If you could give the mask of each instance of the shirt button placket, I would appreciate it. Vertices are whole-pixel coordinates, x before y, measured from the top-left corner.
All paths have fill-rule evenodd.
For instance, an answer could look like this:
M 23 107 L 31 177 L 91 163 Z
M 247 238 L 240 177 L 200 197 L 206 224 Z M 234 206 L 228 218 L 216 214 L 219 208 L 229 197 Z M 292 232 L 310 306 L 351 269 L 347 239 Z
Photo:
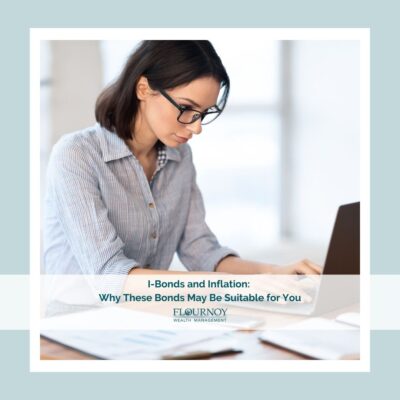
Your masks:
M 156 211 L 154 202 L 149 202 L 148 205 L 149 209 L 151 210 L 152 218 L 154 222 L 153 228 L 153 232 L 150 235 L 151 239 L 153 239 L 153 246 L 152 244 L 153 249 L 153 253 L 155 253 L 156 249 L 158 235 L 157 232 L 158 220 L 158 216 Z

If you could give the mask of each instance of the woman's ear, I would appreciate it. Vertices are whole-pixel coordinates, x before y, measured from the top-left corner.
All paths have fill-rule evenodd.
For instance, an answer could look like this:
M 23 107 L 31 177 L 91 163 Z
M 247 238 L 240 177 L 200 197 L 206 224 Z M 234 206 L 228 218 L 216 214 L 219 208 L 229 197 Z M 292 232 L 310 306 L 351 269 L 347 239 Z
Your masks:
M 147 96 L 151 93 L 151 90 L 149 86 L 147 78 L 143 76 L 141 76 L 138 81 L 136 87 L 136 95 L 139 100 L 145 100 Z

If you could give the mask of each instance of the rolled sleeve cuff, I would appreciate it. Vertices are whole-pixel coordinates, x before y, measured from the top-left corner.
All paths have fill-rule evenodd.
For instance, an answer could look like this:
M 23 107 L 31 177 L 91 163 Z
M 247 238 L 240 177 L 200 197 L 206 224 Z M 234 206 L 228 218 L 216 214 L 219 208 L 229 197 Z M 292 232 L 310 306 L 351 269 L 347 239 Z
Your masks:
M 97 275 L 100 284 L 96 286 L 96 290 L 101 293 L 110 293 L 114 295 L 118 295 L 122 294 L 126 281 L 128 275 L 130 271 L 134 268 L 140 267 L 140 265 L 137 261 L 133 260 L 122 255 L 110 263 L 104 267 L 102 275 Z
M 203 271 L 211 272 L 215 272 L 215 270 L 220 261 L 224 258 L 228 256 L 234 256 L 239 257 L 239 254 L 235 251 L 227 247 L 222 247 L 217 249 L 210 254 L 208 254 L 205 258 L 201 260 L 198 270 Z M 196 269 L 191 269 L 194 270 Z
M 103 274 L 121 275 L 127 275 L 132 268 L 139 267 L 140 265 L 137 261 L 128 258 L 123 255 L 121 255 L 110 263 L 105 266 L 103 272 Z

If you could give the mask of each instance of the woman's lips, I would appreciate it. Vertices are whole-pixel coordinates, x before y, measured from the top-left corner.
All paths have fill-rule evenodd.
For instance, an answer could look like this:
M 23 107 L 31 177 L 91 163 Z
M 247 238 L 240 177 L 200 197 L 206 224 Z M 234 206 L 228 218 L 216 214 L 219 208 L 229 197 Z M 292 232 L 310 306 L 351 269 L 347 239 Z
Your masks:
M 175 134 L 176 140 L 180 143 L 185 143 L 190 139 L 188 138 L 181 137 Z

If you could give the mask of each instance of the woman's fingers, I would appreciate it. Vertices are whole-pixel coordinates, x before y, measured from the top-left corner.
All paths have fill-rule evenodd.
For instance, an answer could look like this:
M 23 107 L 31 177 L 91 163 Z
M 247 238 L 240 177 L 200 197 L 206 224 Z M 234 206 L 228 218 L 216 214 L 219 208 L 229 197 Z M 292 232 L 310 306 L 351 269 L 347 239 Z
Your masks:
M 294 265 L 295 267 L 295 273 L 299 274 L 310 275 L 320 275 L 322 271 L 322 268 L 318 265 L 308 260 L 304 260 Z
M 307 302 L 313 301 L 312 299 L 302 286 L 301 282 L 297 280 L 295 276 L 291 275 L 284 275 L 276 276 L 266 275 L 261 278 L 256 286 L 257 289 L 267 290 L 274 294 L 279 294 L 286 293 L 300 296 Z
M 319 265 L 315 263 L 310 260 L 306 259 L 304 259 L 303 262 L 304 263 L 308 266 L 313 270 L 316 272 L 314 273 L 321 274 L 322 272 L 322 267 Z

